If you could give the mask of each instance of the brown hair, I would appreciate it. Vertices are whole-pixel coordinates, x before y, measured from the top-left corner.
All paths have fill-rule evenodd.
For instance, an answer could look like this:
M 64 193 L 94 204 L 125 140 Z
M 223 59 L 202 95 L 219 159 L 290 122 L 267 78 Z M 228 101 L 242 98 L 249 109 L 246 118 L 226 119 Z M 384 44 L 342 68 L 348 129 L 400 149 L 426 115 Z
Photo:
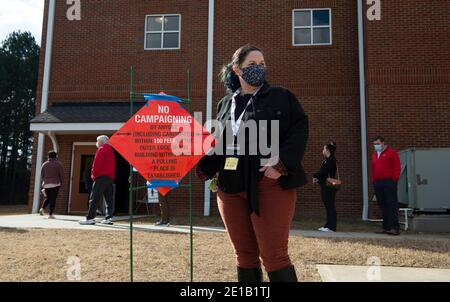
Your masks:
M 232 57 L 231 62 L 223 66 L 221 71 L 219 74 L 220 79 L 224 84 L 226 88 L 234 92 L 241 87 L 240 82 L 238 76 L 234 73 L 233 69 L 233 65 L 237 65 L 240 66 L 245 60 L 250 52 L 255 51 L 262 52 L 260 48 L 250 44 L 245 44 L 247 45 L 242 46 L 236 50 Z
M 327 150 L 329 151 L 331 155 L 334 155 L 335 152 L 337 147 L 336 148 L 336 143 L 333 141 L 325 145 Z

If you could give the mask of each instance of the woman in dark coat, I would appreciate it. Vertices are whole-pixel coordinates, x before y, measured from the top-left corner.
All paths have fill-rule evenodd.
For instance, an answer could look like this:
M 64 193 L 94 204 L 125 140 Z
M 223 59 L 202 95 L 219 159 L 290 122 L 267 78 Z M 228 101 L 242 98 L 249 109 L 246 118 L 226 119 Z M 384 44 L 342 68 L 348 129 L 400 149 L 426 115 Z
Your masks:
M 318 229 L 319 231 L 330 232 L 336 232 L 337 224 L 337 216 L 335 204 L 335 199 L 337 190 L 334 188 L 326 186 L 327 178 L 336 178 L 336 174 L 337 168 L 336 159 L 334 155 L 336 148 L 336 143 L 332 142 L 323 147 L 322 153 L 325 159 L 323 161 L 319 171 L 314 174 L 313 183 L 318 183 L 321 187 L 321 197 L 326 209 L 326 213 L 327 219 L 326 224 L 322 227 Z
M 269 86 L 265 78 L 267 68 L 262 51 L 254 46 L 246 45 L 236 50 L 231 62 L 222 69 L 221 77 L 229 92 L 218 104 L 217 120 L 224 130 L 219 132 L 213 154 L 204 157 L 197 166 L 198 175 L 204 180 L 213 178 L 218 188 L 218 207 L 236 255 L 238 281 L 257 282 L 262 281 L 261 259 L 271 281 L 297 281 L 296 273 L 288 254 L 288 241 L 290 225 L 294 214 L 296 199 L 296 188 L 307 184 L 307 179 L 301 164 L 308 137 L 308 121 L 301 105 L 293 93 L 282 87 Z M 260 143 L 264 141 L 269 142 L 271 153 L 262 152 Z M 258 146 L 257 152 L 251 151 Z M 249 125 L 254 125 L 253 131 Z

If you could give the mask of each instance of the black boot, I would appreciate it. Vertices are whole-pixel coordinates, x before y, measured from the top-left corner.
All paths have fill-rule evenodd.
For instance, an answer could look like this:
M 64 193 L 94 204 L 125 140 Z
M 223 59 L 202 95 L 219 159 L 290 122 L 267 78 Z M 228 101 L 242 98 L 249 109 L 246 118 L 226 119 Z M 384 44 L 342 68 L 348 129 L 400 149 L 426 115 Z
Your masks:
M 276 271 L 270 272 L 269 271 L 268 275 L 270 282 L 298 282 L 294 266 L 290 266 Z
M 263 280 L 262 272 L 261 267 L 250 269 L 241 268 L 237 267 L 237 270 L 238 282 L 262 282 Z

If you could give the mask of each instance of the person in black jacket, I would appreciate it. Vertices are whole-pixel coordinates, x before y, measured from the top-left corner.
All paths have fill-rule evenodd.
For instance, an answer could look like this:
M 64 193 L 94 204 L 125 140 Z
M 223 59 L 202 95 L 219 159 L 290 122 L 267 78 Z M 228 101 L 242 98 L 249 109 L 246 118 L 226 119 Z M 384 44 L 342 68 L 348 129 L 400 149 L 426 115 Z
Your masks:
M 224 129 L 217 137 L 216 147 L 213 152 L 202 158 L 197 167 L 197 173 L 202 180 L 214 179 L 218 188 L 218 207 L 236 255 L 238 281 L 247 282 L 257 282 L 262 281 L 261 259 L 271 281 L 297 281 L 296 273 L 288 254 L 288 241 L 290 225 L 294 215 L 296 200 L 296 188 L 305 185 L 308 180 L 301 164 L 308 137 L 308 119 L 295 95 L 285 88 L 270 86 L 265 78 L 267 68 L 262 51 L 255 46 L 245 45 L 237 50 L 233 56 L 232 62 L 224 67 L 221 74 L 222 79 L 229 93 L 218 103 L 217 119 Z M 279 152 L 274 152 L 267 155 L 258 148 L 256 154 L 249 152 L 252 147 L 259 146 L 258 142 L 265 137 L 272 147 L 278 147 Z M 251 123 L 256 124 L 257 132 L 251 133 L 246 127 Z M 279 142 L 273 141 L 272 130 Z M 278 130 L 275 125 L 270 122 L 278 122 Z
M 319 231 L 330 232 L 336 232 L 337 226 L 337 216 L 335 204 L 335 199 L 337 190 L 331 187 L 326 186 L 327 178 L 336 178 L 336 174 L 337 168 L 336 159 L 334 155 L 336 150 L 336 142 L 331 142 L 323 147 L 322 153 L 326 160 L 323 161 L 319 171 L 314 174 L 313 183 L 318 183 L 321 187 L 321 197 L 326 209 L 326 215 L 327 219 L 326 224 L 322 227 L 318 229 Z

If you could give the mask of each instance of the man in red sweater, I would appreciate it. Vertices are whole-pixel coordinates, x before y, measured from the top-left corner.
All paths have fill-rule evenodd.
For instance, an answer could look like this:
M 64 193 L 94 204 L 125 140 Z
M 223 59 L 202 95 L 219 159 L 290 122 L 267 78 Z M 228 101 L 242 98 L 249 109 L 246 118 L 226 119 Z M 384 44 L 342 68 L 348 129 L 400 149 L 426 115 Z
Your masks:
M 371 168 L 372 174 L 372 181 L 374 188 L 377 201 L 382 211 L 383 221 L 383 229 L 382 233 L 386 233 L 392 235 L 400 235 L 400 229 L 398 219 L 398 208 L 397 185 L 400 175 L 401 168 L 400 165 L 400 159 L 396 150 L 386 145 L 383 137 L 379 136 L 374 141 L 374 148 L 375 150 L 372 156 L 372 163 Z
M 83 225 L 92 225 L 96 223 L 95 218 L 98 207 L 104 196 L 106 203 L 106 218 L 100 223 L 107 224 L 113 224 L 112 220 L 114 209 L 114 184 L 116 164 L 115 161 L 115 153 L 112 147 L 108 144 L 109 138 L 105 135 L 97 137 L 97 143 L 96 145 L 98 149 L 96 152 L 91 172 L 91 177 L 93 181 L 93 185 L 89 201 L 89 210 L 86 219 L 78 222 Z

